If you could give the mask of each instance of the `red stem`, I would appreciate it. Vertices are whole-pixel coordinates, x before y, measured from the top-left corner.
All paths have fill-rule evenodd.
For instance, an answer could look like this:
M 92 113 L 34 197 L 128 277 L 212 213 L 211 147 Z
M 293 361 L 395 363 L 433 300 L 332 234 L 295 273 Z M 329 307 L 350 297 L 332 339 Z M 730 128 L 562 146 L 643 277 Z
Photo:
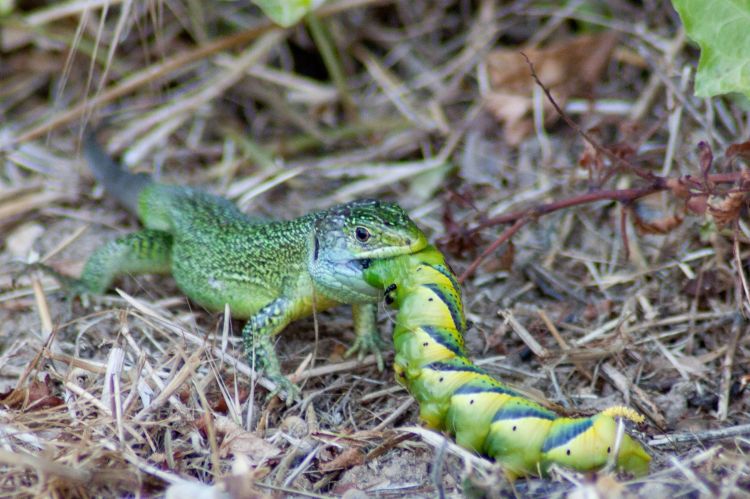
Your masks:
M 529 221 L 529 218 L 519 218 L 512 226 L 507 228 L 492 244 L 485 249 L 479 257 L 474 260 L 458 279 L 459 283 L 463 283 L 465 279 L 469 277 L 478 267 L 485 258 L 513 236 L 522 227 Z

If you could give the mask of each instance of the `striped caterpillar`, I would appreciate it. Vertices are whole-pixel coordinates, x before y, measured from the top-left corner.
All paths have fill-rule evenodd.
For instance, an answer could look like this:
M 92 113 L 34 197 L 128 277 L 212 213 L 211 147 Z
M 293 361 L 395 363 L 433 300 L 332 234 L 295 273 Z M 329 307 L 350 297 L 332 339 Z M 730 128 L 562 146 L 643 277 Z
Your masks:
M 394 366 L 397 381 L 404 386 L 419 403 L 421 420 L 430 428 L 445 431 L 454 436 L 459 445 L 487 456 L 502 464 L 509 478 L 532 475 L 543 476 L 553 463 L 581 471 L 597 470 L 605 466 L 614 453 L 618 470 L 640 475 L 648 473 L 650 457 L 636 440 L 624 434 L 617 438 L 618 416 L 640 423 L 644 418 L 626 407 L 613 407 L 590 417 L 572 418 L 560 417 L 498 381 L 467 359 L 463 338 L 466 326 L 459 286 L 453 273 L 438 250 L 429 246 L 418 253 L 368 262 L 364 277 L 370 285 L 384 290 L 385 303 L 398 309 L 393 335 L 396 354 Z

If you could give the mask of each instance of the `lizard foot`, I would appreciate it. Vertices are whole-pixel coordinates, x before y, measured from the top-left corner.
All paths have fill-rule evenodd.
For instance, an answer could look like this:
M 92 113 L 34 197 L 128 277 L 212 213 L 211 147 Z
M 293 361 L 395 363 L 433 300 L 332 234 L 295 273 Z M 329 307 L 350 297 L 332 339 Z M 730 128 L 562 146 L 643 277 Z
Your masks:
M 254 338 L 251 334 L 247 334 L 243 329 L 243 334 L 245 337 L 245 346 L 250 365 L 254 367 L 258 373 L 262 373 L 264 376 L 275 384 L 275 388 L 271 390 L 266 399 L 267 401 L 278 395 L 282 392 L 286 394 L 285 401 L 288 406 L 291 405 L 300 398 L 300 388 L 286 377 L 282 374 L 279 360 L 273 348 L 273 344 L 271 338 L 267 336 L 261 336 Z M 247 324 L 244 329 L 249 329 Z
M 275 383 L 276 387 L 270 391 L 266 398 L 266 402 L 270 400 L 281 393 L 285 393 L 285 402 L 287 406 L 291 406 L 292 404 L 300 399 L 300 388 L 286 377 L 280 374 L 276 375 L 266 374 L 266 377 Z
M 76 298 L 80 298 L 84 308 L 90 307 L 90 297 L 95 294 L 81 280 L 66 275 L 59 272 L 50 266 L 40 262 L 33 262 L 35 263 L 24 264 L 20 270 L 13 274 L 12 279 L 13 285 L 22 276 L 33 271 L 39 271 L 50 276 L 59 283 L 65 296 L 72 302 Z
M 379 371 L 383 371 L 384 367 L 383 351 L 385 344 L 379 333 L 377 331 L 373 331 L 366 334 L 362 334 L 358 335 L 351 348 L 346 351 L 345 357 L 349 357 L 355 353 L 357 353 L 358 360 L 362 361 L 366 355 L 371 353 L 375 355 Z

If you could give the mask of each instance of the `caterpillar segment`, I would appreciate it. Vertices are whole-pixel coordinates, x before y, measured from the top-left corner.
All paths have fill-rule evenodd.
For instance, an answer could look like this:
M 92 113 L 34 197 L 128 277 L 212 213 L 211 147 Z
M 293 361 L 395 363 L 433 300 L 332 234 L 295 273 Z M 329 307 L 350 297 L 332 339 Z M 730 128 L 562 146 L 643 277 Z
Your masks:
M 452 434 L 459 445 L 487 456 L 502 464 L 509 478 L 545 475 L 553 463 L 581 471 L 601 470 L 616 455 L 616 468 L 640 476 L 648 472 L 650 457 L 636 440 L 623 433 L 618 443 L 618 417 L 642 423 L 642 416 L 626 407 L 612 407 L 591 417 L 565 418 L 529 400 L 472 363 L 467 357 L 463 337 L 466 327 L 459 285 L 441 253 L 431 245 L 420 252 L 367 262 L 365 278 L 370 285 L 384 290 L 385 302 L 397 310 L 393 335 L 396 354 L 394 365 L 397 381 L 405 387 L 419 403 L 421 420 L 427 427 Z

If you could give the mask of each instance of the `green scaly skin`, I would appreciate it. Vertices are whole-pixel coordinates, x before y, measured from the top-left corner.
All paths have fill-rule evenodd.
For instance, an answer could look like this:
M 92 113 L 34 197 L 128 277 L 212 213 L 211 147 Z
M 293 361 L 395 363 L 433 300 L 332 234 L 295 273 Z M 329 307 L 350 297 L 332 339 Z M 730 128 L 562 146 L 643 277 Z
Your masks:
M 288 402 L 298 397 L 298 388 L 282 375 L 272 338 L 293 321 L 340 304 L 353 304 L 357 340 L 347 354 L 358 352 L 361 359 L 368 351 L 376 354 L 380 370 L 383 364 L 375 318 L 378 290 L 368 285 L 362 276 L 363 262 L 419 251 L 427 245 L 425 236 L 397 204 L 368 200 L 353 201 L 291 220 L 265 223 L 249 218 L 227 200 L 192 188 L 153 183 L 147 176 L 129 174 L 110 159 L 89 135 L 84 144 L 84 153 L 95 176 L 120 203 L 137 214 L 145 229 L 107 243 L 94 252 L 77 280 L 55 274 L 77 294 L 103 294 L 118 276 L 125 274 L 154 273 L 171 274 L 183 293 L 210 311 L 222 311 L 227 303 L 234 318 L 248 319 L 242 333 L 247 355 L 278 387 L 289 395 Z

